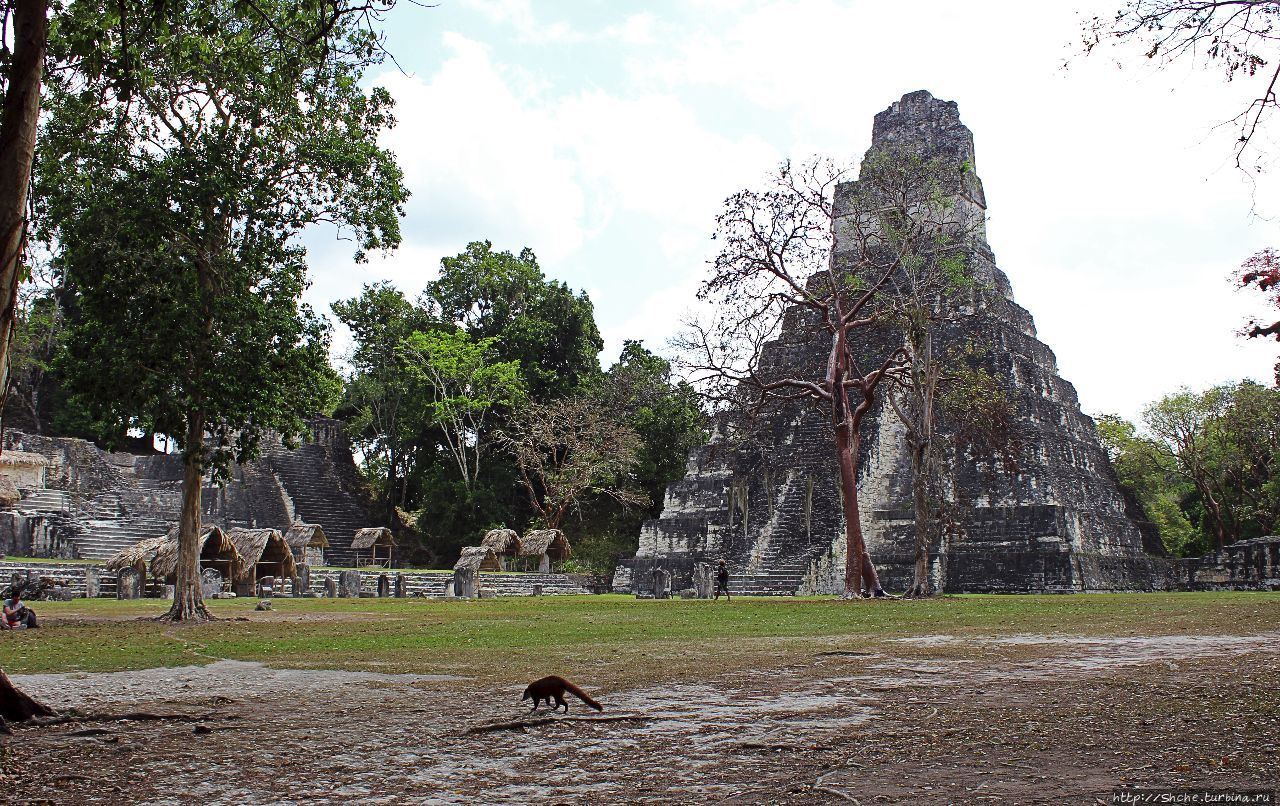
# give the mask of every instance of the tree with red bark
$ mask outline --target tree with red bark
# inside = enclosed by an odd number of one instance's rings
[[[926,181],[925,173],[936,170],[932,160],[880,154],[866,162],[857,183],[844,183],[849,171],[821,158],[796,166],[784,161],[764,190],[744,190],[729,196],[717,221],[716,237],[723,245],[698,296],[714,304],[714,313],[704,321],[694,322],[676,342],[684,354],[683,365],[715,404],[743,406],[756,413],[771,402],[807,400],[821,407],[830,417],[834,453],[839,470],[846,543],[845,598],[883,594],[861,528],[857,487],[862,422],[875,404],[883,383],[910,370],[911,352],[904,346],[886,348],[883,354],[868,358],[865,333],[892,326],[890,308],[879,303],[906,268],[960,254],[965,247],[963,214],[936,181]],[[793,375],[797,368],[767,360],[766,347],[780,335],[783,317],[800,316],[831,339],[824,372],[817,376]],[[837,227],[840,234],[840,252],[836,251]]]
[[[1258,252],[1245,261],[1237,272],[1236,279],[1242,288],[1255,288],[1264,295],[1270,305],[1280,311],[1280,252],[1269,247]],[[1280,318],[1269,324],[1255,317],[1246,326],[1241,332],[1248,338],[1262,338],[1271,337],[1280,343]],[[1275,367],[1275,385],[1280,388],[1280,360]]]

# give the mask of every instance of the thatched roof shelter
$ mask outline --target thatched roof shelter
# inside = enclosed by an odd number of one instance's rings
[[[356,531],[351,546],[356,558],[356,565],[380,565],[389,567],[392,562],[392,553],[396,544],[391,529],[384,527],[367,527]]]
[[[329,547],[329,542],[321,526],[316,524],[293,523],[284,534],[285,541],[289,546],[296,562],[314,565],[323,563],[323,550]]]
[[[561,530],[555,529],[548,530],[536,530],[527,532],[520,541],[520,557],[535,557],[546,555],[554,561],[562,561],[568,558],[571,554],[569,543]]]
[[[225,579],[230,579],[240,559],[235,546],[224,531],[219,526],[207,525],[202,528],[199,539],[201,567],[213,567],[220,571]],[[178,558],[178,543],[179,527],[174,525],[157,548],[154,558],[151,563],[151,574],[157,578],[168,578],[175,575]]]
[[[229,530],[228,536],[240,556],[240,564],[235,574],[236,582],[251,581],[266,576],[291,578],[297,575],[296,563],[292,553],[282,534],[276,529],[249,529],[236,527]]]
[[[494,529],[487,532],[481,542],[481,546],[489,548],[497,555],[519,556],[521,542],[516,532],[510,529]]]
[[[122,550],[106,561],[105,566],[107,570],[117,571],[124,568],[136,567],[140,564],[144,567],[155,558],[160,547],[166,540],[168,536],[159,536],[142,540],[137,543]]]
[[[16,487],[26,487],[43,488],[45,484],[47,468],[50,462],[43,454],[13,450],[4,450],[0,457],[0,472],[8,476]]]
[[[495,529],[487,532],[482,541],[481,546],[489,549],[496,555],[496,559],[491,563],[487,563],[481,566],[481,570],[506,570],[509,559],[514,559],[519,557],[521,543],[516,531],[508,529]]]
[[[366,550],[378,546],[396,546],[392,531],[386,527],[367,527],[357,531],[352,541],[351,548],[357,550]]]
[[[316,524],[293,523],[284,534],[284,539],[291,549],[303,549],[310,546],[325,548],[329,547],[329,542],[321,526]]]
[[[483,569],[498,568],[497,555],[489,548],[484,546],[463,547],[461,555],[454,567],[454,571],[468,569],[474,572]]]

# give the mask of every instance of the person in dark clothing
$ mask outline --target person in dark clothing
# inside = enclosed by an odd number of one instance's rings
[[[725,561],[721,559],[718,564],[716,576],[716,585],[714,598],[718,600],[720,594],[723,592],[727,601],[731,601],[728,588],[729,574]]]

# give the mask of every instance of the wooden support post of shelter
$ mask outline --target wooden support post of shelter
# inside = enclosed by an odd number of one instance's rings
[[[353,538],[351,546],[356,558],[355,563],[357,567],[364,566],[392,567],[393,551],[396,545],[393,534],[388,527],[367,527],[357,531]]]
[[[255,596],[257,580],[267,577],[290,579],[296,575],[296,565],[293,554],[280,531],[275,529],[248,529],[236,527],[228,530],[228,537],[238,553],[240,561],[235,571],[233,588],[238,596]]]

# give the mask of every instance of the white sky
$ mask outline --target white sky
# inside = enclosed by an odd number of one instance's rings
[[[1253,251],[1277,243],[1274,215],[1280,215],[1280,164],[1254,182],[1234,167],[1232,129],[1215,125],[1239,112],[1252,87],[1188,65],[1155,71],[1136,50],[1078,55],[1082,18],[1113,13],[1123,0],[1054,3],[921,1],[905,4],[850,0],[621,2],[617,0],[442,0],[436,9],[401,2],[388,19],[389,45],[404,72],[389,65],[372,79],[396,96],[399,125],[385,140],[398,156],[412,191],[399,252],[356,266],[349,245],[318,234],[309,239],[314,277],[307,299],[325,314],[331,301],[360,294],[362,284],[388,278],[413,299],[437,272],[440,258],[460,252],[468,241],[490,239],[498,249],[534,248],[545,274],[589,293],[607,344],[601,362],[611,364],[627,337],[661,353],[692,300],[714,246],[709,239],[721,201],[736,189],[757,184],[780,159],[820,153],[856,162],[869,144],[873,115],[907,92],[922,89],[959,104],[962,120],[976,133],[977,162],[989,204],[988,234],[998,262],[1089,413],[1115,412],[1136,420],[1144,405],[1184,385],[1196,388],[1247,377],[1270,383],[1278,345],[1236,337],[1249,313],[1264,313],[1260,297],[1235,290],[1227,277]]]

